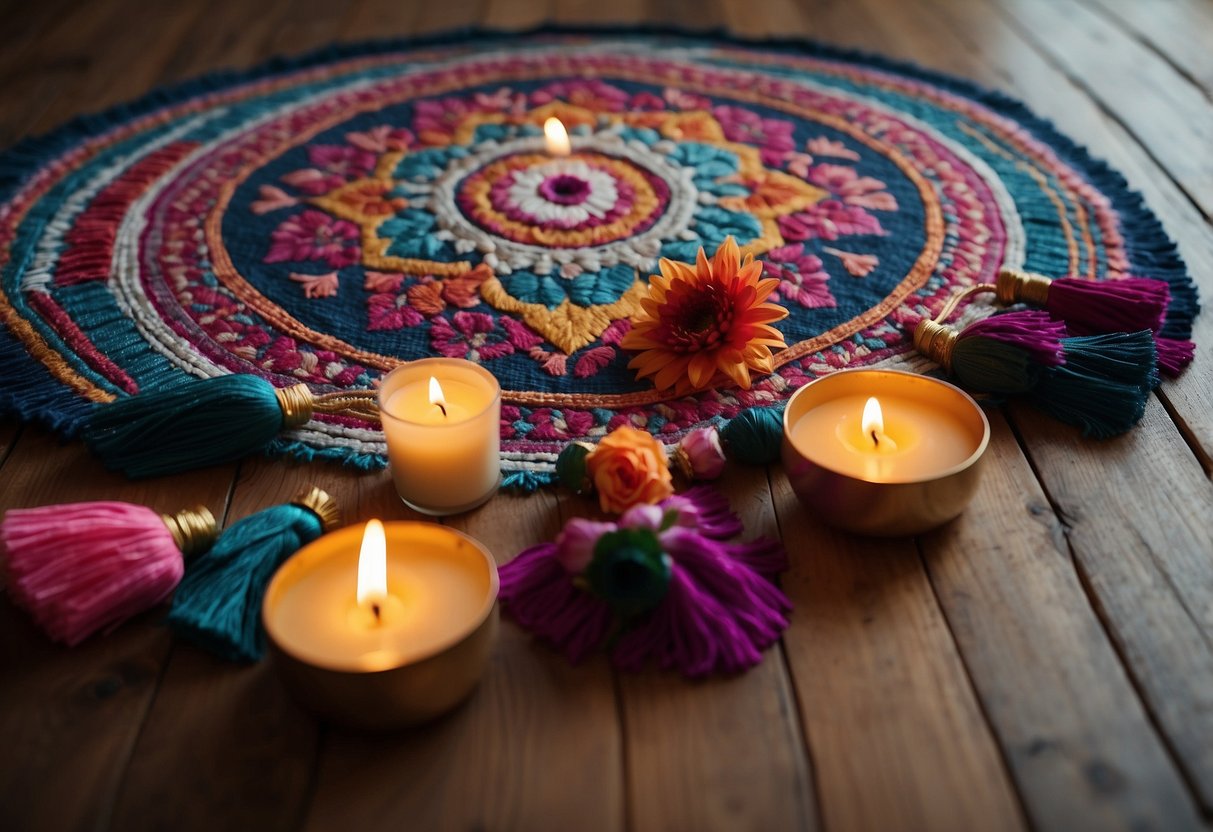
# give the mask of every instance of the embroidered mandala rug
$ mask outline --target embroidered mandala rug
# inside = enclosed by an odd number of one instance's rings
[[[1122,179],[1014,101],[932,73],[808,44],[745,42],[657,33],[629,34],[548,32],[347,48],[170,89],[16,147],[0,158],[0,320],[0,408],[74,433],[94,406],[196,376],[254,372],[280,386],[306,381],[317,392],[372,388],[397,363],[435,354],[479,361],[502,381],[502,463],[516,485],[541,482],[567,440],[596,438],[625,421],[672,442],[698,424],[728,418],[747,406],[779,403],[807,380],[846,367],[906,359],[913,323],[959,288],[992,279],[1001,266],[1102,280],[1132,271],[1170,282],[1173,302],[1164,334],[1186,338],[1196,297],[1172,243]],[[752,386],[669,399],[635,379],[619,343],[659,257],[692,261],[701,246],[711,253],[728,234],[763,261],[790,316],[779,324],[790,347],[776,354],[776,372]],[[320,417],[277,442],[276,452],[382,465],[382,433],[353,418]],[[546,151],[541,125],[557,116],[573,135],[571,156]]]

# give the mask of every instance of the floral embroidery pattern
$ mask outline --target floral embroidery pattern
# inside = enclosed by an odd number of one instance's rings
[[[861,157],[841,140],[815,136],[798,152],[794,122],[668,87],[659,93],[626,91],[602,80],[556,81],[527,92],[504,86],[490,93],[419,100],[408,127],[386,124],[344,134],[345,143],[307,145],[308,166],[281,175],[278,185],[263,185],[252,212],[297,211],[275,230],[265,263],[318,261],[333,269],[360,264],[365,271],[367,332],[427,328],[433,350],[488,361],[517,353],[529,356],[545,374],[590,378],[611,365],[619,356],[607,337],[608,327],[637,313],[641,285],[661,257],[689,261],[701,246],[711,251],[729,236],[766,263],[765,274],[781,279],[775,294],[806,309],[833,308],[829,273],[816,242],[887,234],[877,214],[898,211],[897,200],[879,179],[861,175],[847,163]],[[539,125],[555,115],[573,132],[573,154],[554,158],[543,149]],[[879,258],[860,251],[837,255],[837,273],[861,277],[879,266]],[[293,280],[303,281],[306,298],[326,298],[336,291],[335,280]],[[526,334],[512,341],[501,333],[505,321]],[[447,313],[453,309],[475,311],[476,318]]]

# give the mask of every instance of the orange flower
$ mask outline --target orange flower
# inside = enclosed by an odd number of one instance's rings
[[[655,503],[673,494],[671,475],[662,445],[650,433],[628,426],[620,426],[605,437],[586,457],[586,470],[598,494],[601,508],[607,512],[621,513],[638,503]]]
[[[763,265],[748,254],[743,260],[734,239],[728,236],[709,263],[701,247],[695,267],[663,258],[660,262],[660,275],[650,276],[648,297],[641,301],[642,310],[632,318],[633,326],[620,342],[625,349],[641,351],[629,364],[640,378],[651,377],[659,390],[670,390],[678,394],[709,388],[731,381],[748,390],[751,384],[751,371],[769,375],[774,369],[771,347],[786,348],[782,334],[770,324],[787,316],[787,309],[765,301],[779,284],[778,278],[760,279]]]

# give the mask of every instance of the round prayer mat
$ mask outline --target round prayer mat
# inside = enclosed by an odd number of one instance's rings
[[[478,361],[502,382],[502,463],[516,485],[543,482],[565,442],[595,439],[625,421],[673,443],[690,429],[754,405],[778,404],[808,380],[833,370],[905,358],[914,321],[937,310],[956,289],[992,280],[1000,266],[1107,280],[1131,271],[1169,281],[1177,310],[1195,299],[1173,245],[1122,179],[1012,100],[932,73],[806,43],[751,43],[692,35],[543,32],[346,47],[244,73],[207,77],[26,142],[1,157],[0,407],[71,432],[107,401],[201,376],[252,372],[281,387],[305,381],[317,392],[372,388],[398,363],[436,354]],[[772,300],[789,309],[774,372],[746,390],[726,387],[674,398],[636,379],[619,344],[660,257],[693,262],[700,246],[710,254],[730,235],[781,282]],[[276,442],[275,451],[382,465],[383,441],[377,426],[351,417],[320,416]],[[571,134],[571,153],[560,156],[547,146],[542,125],[554,116]],[[1182,314],[1168,333],[1183,336]]]

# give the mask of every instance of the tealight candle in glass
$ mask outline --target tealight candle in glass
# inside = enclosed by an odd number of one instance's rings
[[[495,377],[480,365],[462,359],[430,358],[404,364],[385,376],[379,391],[379,406],[391,473],[399,497],[411,508],[429,515],[448,515],[470,510],[490,499],[500,483],[500,387]]]

